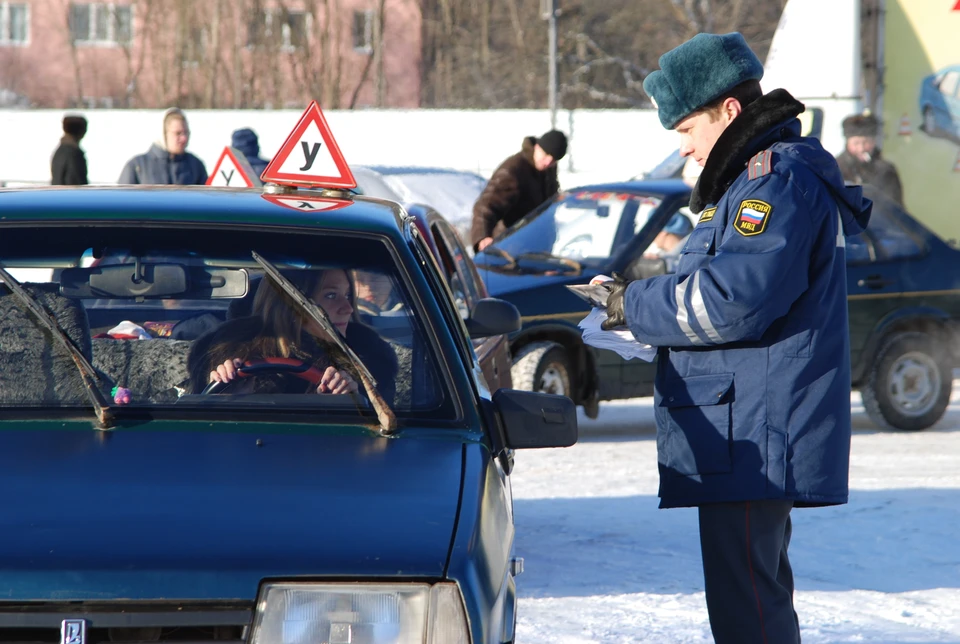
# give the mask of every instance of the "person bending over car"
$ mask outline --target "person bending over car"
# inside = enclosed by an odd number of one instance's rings
[[[359,375],[348,358],[316,322],[298,311],[292,300],[269,278],[264,278],[258,287],[250,316],[230,320],[195,342],[188,360],[192,390],[198,394],[211,382],[238,383],[230,386],[229,393],[320,393],[345,394],[358,392]],[[380,393],[388,400],[392,400],[397,370],[396,356],[388,344],[374,330],[355,320],[354,293],[346,272],[340,268],[305,272],[289,277],[296,287],[324,310],[335,328],[369,369],[378,382]],[[292,358],[306,363],[323,375],[316,384],[289,373],[271,373],[241,379],[239,369],[244,363],[261,361],[272,358]]]

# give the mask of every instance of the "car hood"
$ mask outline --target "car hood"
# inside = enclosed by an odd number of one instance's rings
[[[566,285],[585,284],[595,275],[586,271],[581,275],[562,275],[522,274],[498,272],[477,266],[486,286],[489,296],[506,300],[514,304],[524,316],[548,314],[555,311],[566,312],[582,310],[586,313],[589,309],[587,303],[565,288]]]
[[[98,432],[78,427],[52,431],[44,425],[31,432],[5,425],[1,429],[0,484],[6,492],[0,522],[4,545],[0,552],[0,600],[130,599],[253,599],[263,578],[324,577],[348,578],[443,576],[451,542],[460,493],[463,443],[458,440],[422,440],[311,433],[301,426],[264,426],[262,433],[234,423],[232,431],[220,431],[209,424],[159,431],[135,429]]]

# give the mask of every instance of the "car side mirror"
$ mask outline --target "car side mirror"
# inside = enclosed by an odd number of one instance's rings
[[[667,267],[665,259],[661,258],[645,258],[641,257],[633,261],[629,264],[624,272],[625,277],[631,280],[637,280],[659,275],[663,275],[667,273]]]
[[[504,443],[506,448],[519,449],[558,447],[570,447],[578,441],[578,426],[576,406],[570,397],[511,389],[499,389],[493,395],[493,405]]]
[[[519,311],[513,304],[496,298],[485,298],[477,301],[470,312],[470,316],[464,321],[471,338],[482,338],[515,332],[521,328],[521,320]]]

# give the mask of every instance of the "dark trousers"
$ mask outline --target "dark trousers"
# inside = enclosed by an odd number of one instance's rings
[[[699,507],[699,522],[707,607],[712,631],[717,644],[796,644],[800,642],[799,626],[793,603],[794,582],[787,552],[791,534],[791,501],[753,501],[748,502],[708,504]]]

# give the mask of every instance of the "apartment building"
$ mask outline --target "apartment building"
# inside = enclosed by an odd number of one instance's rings
[[[420,94],[421,16],[417,0],[136,0],[109,2],[74,0],[0,0],[0,106],[152,108],[173,105],[190,108],[263,108],[300,107],[313,98],[326,109],[418,106]]]

